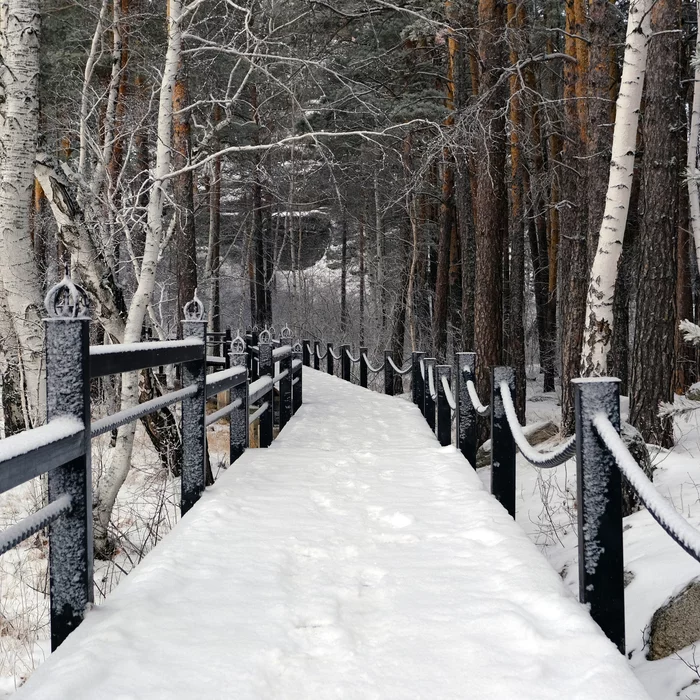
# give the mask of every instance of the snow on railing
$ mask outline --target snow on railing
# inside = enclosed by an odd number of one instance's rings
[[[700,531],[691,525],[656,489],[629,451],[615,428],[605,414],[599,413],[593,417],[593,424],[598,434],[614,457],[618,467],[639,497],[648,511],[670,537],[685,551],[700,563]]]
[[[382,371],[383,371],[384,367],[383,366],[375,367],[371,365],[368,358],[366,353],[363,353],[362,356],[368,370],[373,373],[378,373]]]
[[[542,468],[555,468],[574,456],[576,448],[576,435],[572,436],[563,444],[556,449],[548,452],[542,452],[532,447],[524,434],[519,422],[509,387],[506,382],[500,382],[500,390],[506,417],[514,440],[523,457],[533,465]]]

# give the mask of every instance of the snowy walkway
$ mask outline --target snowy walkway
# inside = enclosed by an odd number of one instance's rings
[[[190,699],[401,700],[406,699],[531,700],[644,700],[647,696],[619,654],[565,590],[557,575],[505,512],[482,488],[480,481],[454,448],[440,448],[416,408],[407,402],[368,391],[305,368],[305,405],[268,451],[249,450],[101,607],[90,612],[82,626],[37,670],[16,698],[128,700]]]

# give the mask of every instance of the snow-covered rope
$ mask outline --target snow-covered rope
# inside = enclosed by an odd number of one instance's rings
[[[367,367],[370,372],[377,373],[383,371],[384,367],[382,366],[376,368],[371,365],[365,352],[362,356],[364,359],[365,363]]]
[[[452,411],[456,411],[456,402],[454,398],[453,394],[446,375],[441,376],[441,382],[446,399]]]
[[[142,403],[136,406],[98,420],[91,424],[91,437],[93,438],[113,430],[184,399],[194,396],[197,392],[197,386],[193,385],[176,391],[174,391]]]
[[[335,360],[339,360],[341,359],[341,355],[340,353],[336,355],[333,351],[332,348],[328,348],[327,350]]]
[[[315,350],[315,354],[318,359],[321,360],[325,359],[327,357],[328,351],[327,351],[322,354],[319,353],[318,346]]]
[[[575,435],[570,438],[562,445],[555,450],[548,452],[542,452],[532,447],[525,436],[519,423],[508,383],[501,381],[500,390],[506,416],[514,440],[518,448],[527,461],[540,468],[553,468],[562,464],[567,460],[574,456],[576,447],[576,439]]]
[[[231,403],[206,417],[205,424],[207,427],[217,422],[231,413],[242,405],[242,401],[239,397]]]
[[[430,396],[434,402],[437,398],[437,392],[435,387],[434,378],[434,366],[430,365],[432,366],[428,366],[428,380]]]
[[[306,349],[309,355],[313,355],[314,354],[314,350],[311,345],[310,345],[307,343],[305,343]]]
[[[358,363],[361,359],[359,353],[357,357],[358,358],[353,357],[348,347],[345,350],[347,356],[350,360],[350,361],[354,363]]]
[[[0,556],[44,528],[59,517],[71,509],[71,495],[63,494],[46,506],[0,533]]]
[[[467,380],[467,388],[470,400],[474,409],[475,409],[476,413],[482,416],[486,416],[490,415],[491,407],[488,405],[483,405],[480,400],[473,381],[471,380]]]
[[[396,374],[403,375],[407,374],[411,370],[412,366],[410,363],[407,368],[401,369],[397,366],[391,356],[387,357],[389,363],[393,369]]]
[[[421,359],[420,362],[420,367],[421,377],[424,382],[425,379],[425,364],[423,359]]]
[[[269,402],[264,402],[249,418],[249,425],[253,424],[269,407]]]
[[[693,558],[700,562],[700,532],[675,510],[668,501],[664,499],[640,467],[625,445],[618,433],[606,415],[598,412],[593,418],[593,424],[599,436],[614,456],[619,469],[632,486],[652,516],[673,540]]]

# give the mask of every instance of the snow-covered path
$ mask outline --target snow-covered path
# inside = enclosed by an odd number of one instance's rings
[[[269,450],[250,450],[210,489],[200,502],[130,576],[34,674],[16,698],[127,700],[193,698],[326,700],[331,698],[397,700],[410,699],[529,700],[643,700],[648,697],[612,644],[607,641],[519,527],[483,489],[480,480],[454,448],[440,448],[417,409],[406,401],[380,395],[304,368],[304,406]]]

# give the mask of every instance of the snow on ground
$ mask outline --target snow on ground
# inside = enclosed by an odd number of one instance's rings
[[[624,659],[606,639],[525,534],[483,488],[479,479],[453,447],[440,448],[414,406],[305,369],[305,405],[269,450],[248,450],[144,561],[19,690],[16,698],[169,698],[387,698],[473,698],[477,700],[642,699],[646,696]]]
[[[700,700],[700,670],[694,670],[700,663],[700,651],[691,646],[677,656],[652,662],[646,659],[648,626],[655,611],[693,580],[700,577],[700,565],[673,542],[646,511],[643,510],[625,519],[624,545],[625,569],[633,577],[626,589],[626,628],[627,650],[631,665],[653,700]],[[556,571],[562,574],[566,585],[574,596],[578,591],[578,579],[576,519],[576,466],[574,458],[556,469],[540,470],[529,465],[518,454],[516,520],[546,556]],[[676,445],[671,452],[649,445],[656,468],[654,482],[658,490],[696,526],[700,529],[700,414],[687,420],[681,419],[676,422]],[[560,408],[555,394],[543,394],[538,380],[528,382],[527,423],[548,420],[558,423]],[[490,483],[490,468],[478,470],[484,484]],[[624,420],[628,413],[628,399],[622,396],[621,409]],[[537,447],[542,449],[553,448],[559,440],[554,439]]]

